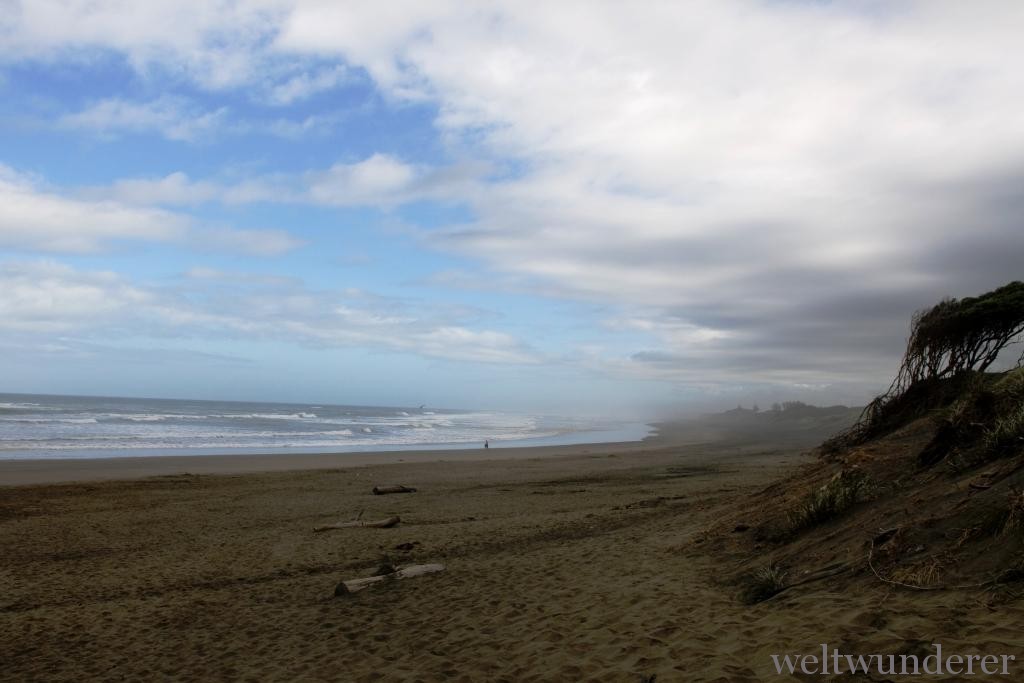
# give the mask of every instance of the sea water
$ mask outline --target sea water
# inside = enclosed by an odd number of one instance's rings
[[[651,432],[648,426],[634,423],[498,412],[419,407],[380,407],[339,405],[5,394],[0,394],[0,459],[99,457],[243,453],[331,452],[443,448],[480,448],[487,439],[492,446],[548,445],[640,440]]]

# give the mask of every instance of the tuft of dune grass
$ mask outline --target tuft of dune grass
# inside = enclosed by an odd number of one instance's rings
[[[1013,409],[993,420],[991,425],[984,430],[981,439],[980,449],[984,456],[983,460],[992,460],[1002,457],[1011,456],[1024,450],[1024,402],[1019,402]]]
[[[746,575],[743,580],[743,586],[741,594],[742,601],[747,604],[755,604],[766,600],[783,591],[788,587],[786,571],[776,564],[769,562],[768,564]]]
[[[819,525],[837,518],[866,497],[869,487],[869,480],[866,474],[857,469],[848,469],[838,473],[824,485],[808,493],[789,514],[789,528],[791,532],[797,532]]]

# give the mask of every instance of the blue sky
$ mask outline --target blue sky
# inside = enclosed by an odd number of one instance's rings
[[[6,391],[477,407],[633,416],[770,400],[861,403],[885,386],[899,359],[910,313],[942,297],[973,295],[1020,277],[1019,177],[1024,167],[1024,59],[1018,44],[1024,13],[1016,2],[901,2],[889,4],[733,1],[673,3],[327,3],[299,0],[121,3],[36,0],[6,3],[0,25],[0,192],[0,367]]]

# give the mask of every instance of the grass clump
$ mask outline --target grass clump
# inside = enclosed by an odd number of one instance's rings
[[[963,471],[996,460],[1014,456],[1024,452],[1024,368],[1019,368],[987,382],[977,383],[948,409],[932,440],[919,454],[919,464],[927,467],[945,460],[954,471]]]
[[[740,597],[745,604],[755,604],[764,601],[785,590],[788,586],[786,579],[788,573],[777,564],[770,562],[768,564],[746,575],[743,582],[743,589]]]
[[[1014,455],[1024,450],[1024,402],[1020,402],[1010,413],[994,420],[991,426],[984,430],[981,437],[980,450],[986,461]]]
[[[978,446],[978,460],[988,461],[1020,454],[1024,449],[1024,368],[1019,368],[1005,374],[992,388],[992,395],[988,402],[991,416],[985,423]]]
[[[825,484],[807,494],[790,514],[789,527],[791,532],[796,532],[819,525],[834,519],[865,498],[869,487],[868,476],[858,469],[848,469],[838,473]]]

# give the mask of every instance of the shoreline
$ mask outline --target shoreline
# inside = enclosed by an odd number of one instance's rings
[[[384,441],[378,443],[364,442],[353,444],[341,442],[311,446],[294,445],[202,446],[173,447],[129,446],[120,448],[32,449],[12,449],[0,448],[0,461],[13,460],[76,460],[157,457],[166,456],[195,457],[218,456],[279,455],[283,456],[416,451],[477,450],[488,440],[492,449],[581,445],[599,443],[638,442],[655,434],[657,428],[648,422],[629,422],[606,427],[559,431],[554,433],[512,438],[483,438],[479,440],[390,442]],[[0,446],[5,445],[6,441],[0,440]]]
[[[335,470],[400,463],[463,462],[483,462],[509,460],[524,460],[580,456],[604,456],[667,446],[679,447],[688,443],[677,439],[665,440],[661,423],[649,423],[652,433],[638,441],[603,442],[523,446],[495,446],[491,448],[453,448],[301,453],[254,453],[191,455],[125,456],[84,458],[0,459],[0,488],[16,486],[137,479],[151,477],[181,475],[235,475],[294,471]]]

